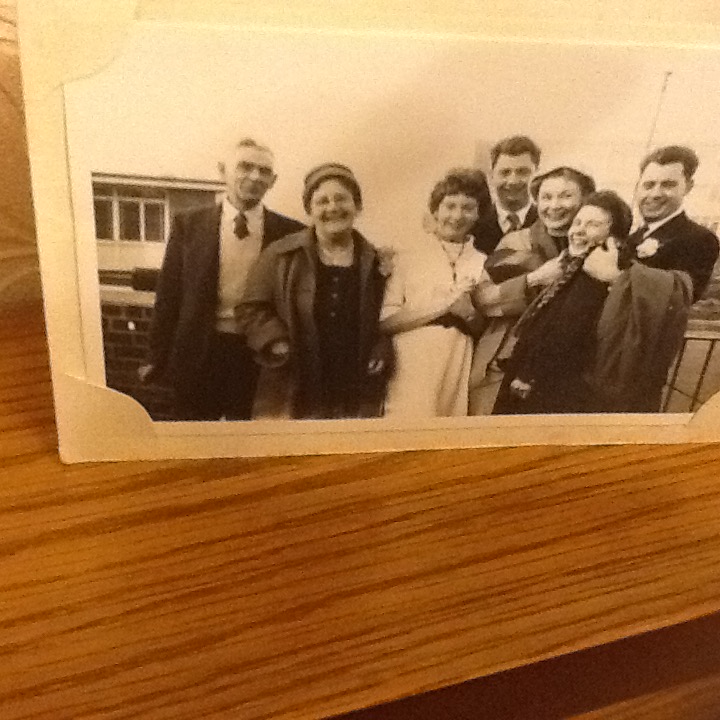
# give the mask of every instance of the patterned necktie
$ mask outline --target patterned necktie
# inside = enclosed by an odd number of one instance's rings
[[[513,232],[519,230],[521,227],[520,218],[516,213],[512,212],[507,215],[507,232]]]
[[[234,225],[234,234],[239,240],[243,240],[248,237],[249,231],[247,219],[246,215],[242,212],[238,212],[235,218]]]

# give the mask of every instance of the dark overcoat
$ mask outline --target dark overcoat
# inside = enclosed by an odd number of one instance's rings
[[[686,213],[682,212],[658,228],[649,235],[658,241],[658,248],[654,255],[638,260],[646,266],[664,270],[672,270],[685,272],[689,275],[693,285],[692,302],[696,302],[702,295],[706,289],[718,257],[718,240],[714,233],[687,217]],[[631,242],[636,245],[641,242],[642,238],[631,238]]]
[[[207,365],[210,340],[216,324],[218,292],[221,205],[214,205],[179,214],[174,219],[156,289],[156,297],[150,337],[149,363],[153,365],[155,374],[163,378],[181,394],[191,393],[202,382]],[[279,239],[304,227],[300,222],[265,209],[263,243],[263,248]]]
[[[249,279],[244,299],[238,310],[238,316],[249,346],[256,354],[262,369],[258,385],[254,418],[322,418],[317,402],[320,396],[321,366],[319,335],[314,313],[318,261],[314,228],[308,228],[272,244],[263,251]],[[391,340],[379,333],[379,320],[386,279],[380,269],[379,257],[373,246],[354,230],[354,240],[359,250],[359,312],[358,365],[364,372],[372,358],[384,360],[385,372],[375,377],[361,371],[358,377],[358,417],[372,417],[381,414],[386,379],[391,363]],[[289,361],[280,367],[271,367],[269,348],[279,340],[287,341],[292,349]]]

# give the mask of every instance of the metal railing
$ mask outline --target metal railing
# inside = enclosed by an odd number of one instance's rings
[[[662,406],[662,412],[694,412],[706,400],[720,390],[720,353],[714,352],[720,339],[720,324],[706,321],[691,321],[686,332],[682,347],[669,375]]]

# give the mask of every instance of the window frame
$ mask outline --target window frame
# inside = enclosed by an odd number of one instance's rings
[[[93,191],[93,201],[104,200],[110,200],[111,207],[112,238],[97,238],[97,224],[95,224],[96,242],[105,244],[116,243],[124,246],[135,247],[139,244],[149,244],[155,246],[162,245],[167,243],[170,224],[170,206],[169,189],[160,187],[152,186],[162,193],[162,197],[152,198],[120,192],[127,185],[121,184],[112,184],[104,182],[97,182],[101,185],[111,185],[111,193]],[[120,204],[125,201],[137,202],[139,208],[140,239],[127,239],[120,237]],[[146,215],[145,210],[146,205],[158,205],[162,207],[163,231],[163,237],[159,240],[147,239]]]

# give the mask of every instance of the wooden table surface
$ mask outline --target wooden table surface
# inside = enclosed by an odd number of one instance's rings
[[[715,649],[720,615],[619,643],[612,642],[720,611],[720,446],[536,448],[401,453],[342,457],[107,464],[64,466],[58,461],[34,247],[16,59],[5,43],[0,46],[9,112],[3,114],[3,179],[0,263],[0,716],[3,720],[319,718],[485,676],[460,690],[377,711],[372,717],[544,717],[717,719],[720,664]],[[647,679],[624,685],[621,676],[610,677],[606,694],[591,691],[608,679],[607,667]],[[582,694],[586,702],[557,705],[564,693]],[[512,698],[499,711],[499,697]]]
[[[61,465],[56,455],[49,377],[39,307],[24,305],[5,309],[0,326],[0,640],[0,718],[26,720],[97,718],[317,718],[454,683],[712,613],[720,608],[720,448],[711,446],[494,449],[312,458]]]

